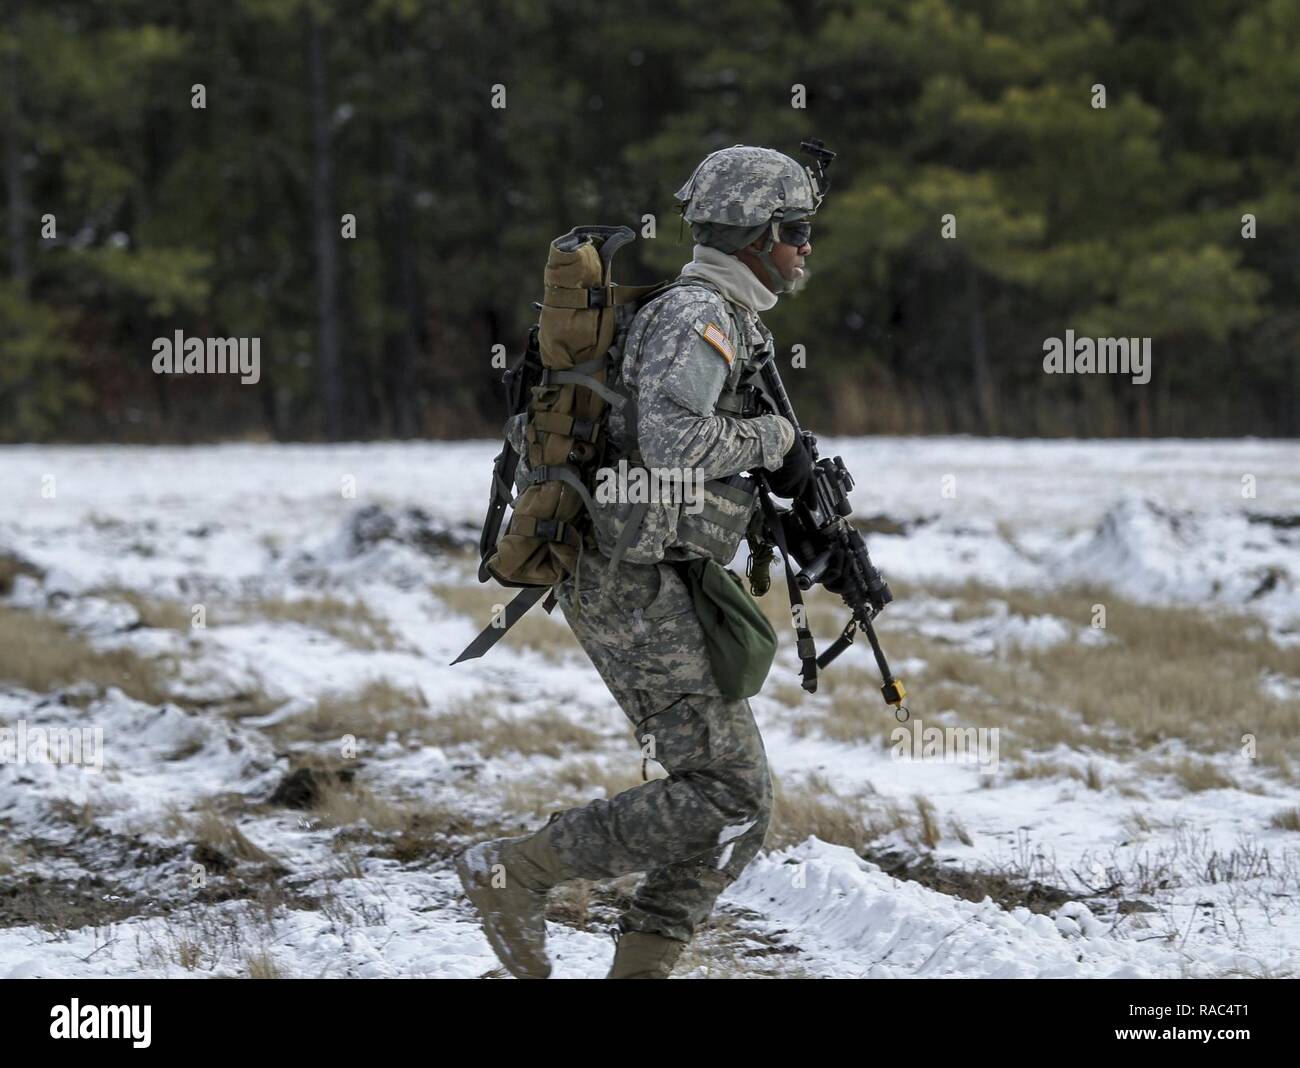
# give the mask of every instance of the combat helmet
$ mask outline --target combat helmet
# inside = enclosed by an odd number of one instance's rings
[[[695,241],[731,254],[768,233],[768,241],[758,256],[777,292],[787,292],[790,286],[770,261],[770,251],[778,238],[777,231],[781,223],[812,217],[820,205],[826,188],[818,173],[775,149],[738,145],[713,152],[697,166],[690,178],[675,195],[683,218],[691,224]]]

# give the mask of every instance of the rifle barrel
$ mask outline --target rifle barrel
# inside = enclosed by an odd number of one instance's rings
[[[771,394],[781,415],[791,424],[797,436],[802,437],[802,429],[795,414],[782,380],[777,365],[774,351],[762,366],[761,373],[768,390]]]

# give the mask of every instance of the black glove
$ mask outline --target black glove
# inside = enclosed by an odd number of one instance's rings
[[[796,436],[795,442],[785,456],[782,466],[775,471],[767,473],[767,481],[773,493],[780,497],[788,499],[796,499],[804,492],[813,476],[813,460],[801,436]]]
[[[847,554],[830,539],[802,530],[794,510],[779,511],[782,527],[790,553],[800,569],[807,568],[820,558],[825,551],[830,550],[832,554],[819,584],[832,593],[843,594],[848,582]]]
[[[837,545],[832,551],[832,556],[821,580],[821,585],[828,591],[838,595],[864,598],[877,614],[894,598],[883,576],[869,563],[863,565],[862,573],[854,566],[856,554],[849,548]],[[850,589],[851,584],[859,588]]]
[[[850,560],[850,555],[840,548],[832,549],[832,558],[823,576],[821,584],[828,592],[838,595],[844,595],[847,591],[851,573],[849,568]]]

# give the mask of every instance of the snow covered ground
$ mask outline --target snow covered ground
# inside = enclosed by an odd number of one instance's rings
[[[452,851],[498,828],[537,826],[547,811],[638,782],[639,759],[623,719],[584,657],[565,646],[561,626],[539,618],[531,642],[508,639],[485,659],[450,668],[493,599],[469,575],[495,442],[328,446],[0,449],[0,560],[12,561],[8,609],[57,620],[106,656],[125,649],[162,671],[170,701],[70,685],[34,692],[0,681],[0,728],[102,728],[103,766],[0,763],[0,977],[141,975],[480,976],[497,967],[449,868]],[[777,779],[804,799],[909,809],[922,794],[939,832],[922,844],[907,827],[849,846],[807,837],[761,856],[723,898],[715,922],[684,960],[679,975],[1107,977],[1300,974],[1300,835],[1272,821],[1300,804],[1297,779],[1231,752],[1200,754],[1229,784],[1192,789],[1161,769],[1191,752],[1180,736],[1151,740],[1132,753],[1060,745],[1006,755],[995,765],[895,759],[888,741],[892,723],[865,671],[861,737],[843,741],[799,722],[833,708],[835,693],[795,701],[793,652],[787,641],[766,692],[753,701]],[[993,596],[977,613],[955,611],[951,590],[968,580],[1006,591],[1105,586],[1137,603],[1247,613],[1280,648],[1300,645],[1300,444],[1258,442],[1022,442],[950,438],[823,441],[856,474],[855,514],[873,518],[872,557],[919,592],[887,611],[881,632],[904,677],[925,666],[907,645],[909,634],[989,661],[1111,640],[1081,618],[1019,614]],[[550,928],[558,977],[602,976],[613,948],[602,928],[618,902],[616,892],[560,902]],[[269,801],[275,789],[308,760],[354,770],[355,808],[327,812]],[[1036,908],[945,893],[934,873],[991,873],[1058,893]],[[1300,677],[1259,669],[1223,706],[1270,694],[1284,727],[1300,722]],[[988,724],[927,703],[915,686],[913,710],[930,725]],[[368,691],[379,712],[329,712]],[[349,716],[393,729],[328,733]],[[1033,761],[1050,762],[1058,774],[1015,775]],[[548,733],[579,739],[574,746],[546,744]]]

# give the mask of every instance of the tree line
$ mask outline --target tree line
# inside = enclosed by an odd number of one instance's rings
[[[619,254],[619,278],[630,283],[671,277],[692,252],[670,197],[708,150],[741,142],[796,152],[800,139],[817,135],[836,151],[832,190],[814,224],[810,286],[765,316],[783,348],[804,353],[785,377],[806,423],[829,432],[1033,435],[1295,435],[1300,432],[1300,63],[1300,0],[929,0],[598,3],[593,0],[120,0],[11,2],[0,24],[0,108],[5,258],[0,286],[0,441],[184,441],[226,438],[339,439],[496,434],[503,414],[492,349],[517,350],[535,313],[548,241],[579,223],[624,223],[649,234]],[[259,380],[153,373],[152,343],[179,331],[192,338],[260,338]],[[1137,386],[1127,374],[1045,375],[1044,345],[1066,333],[1097,338],[1150,338],[1151,381]]]

